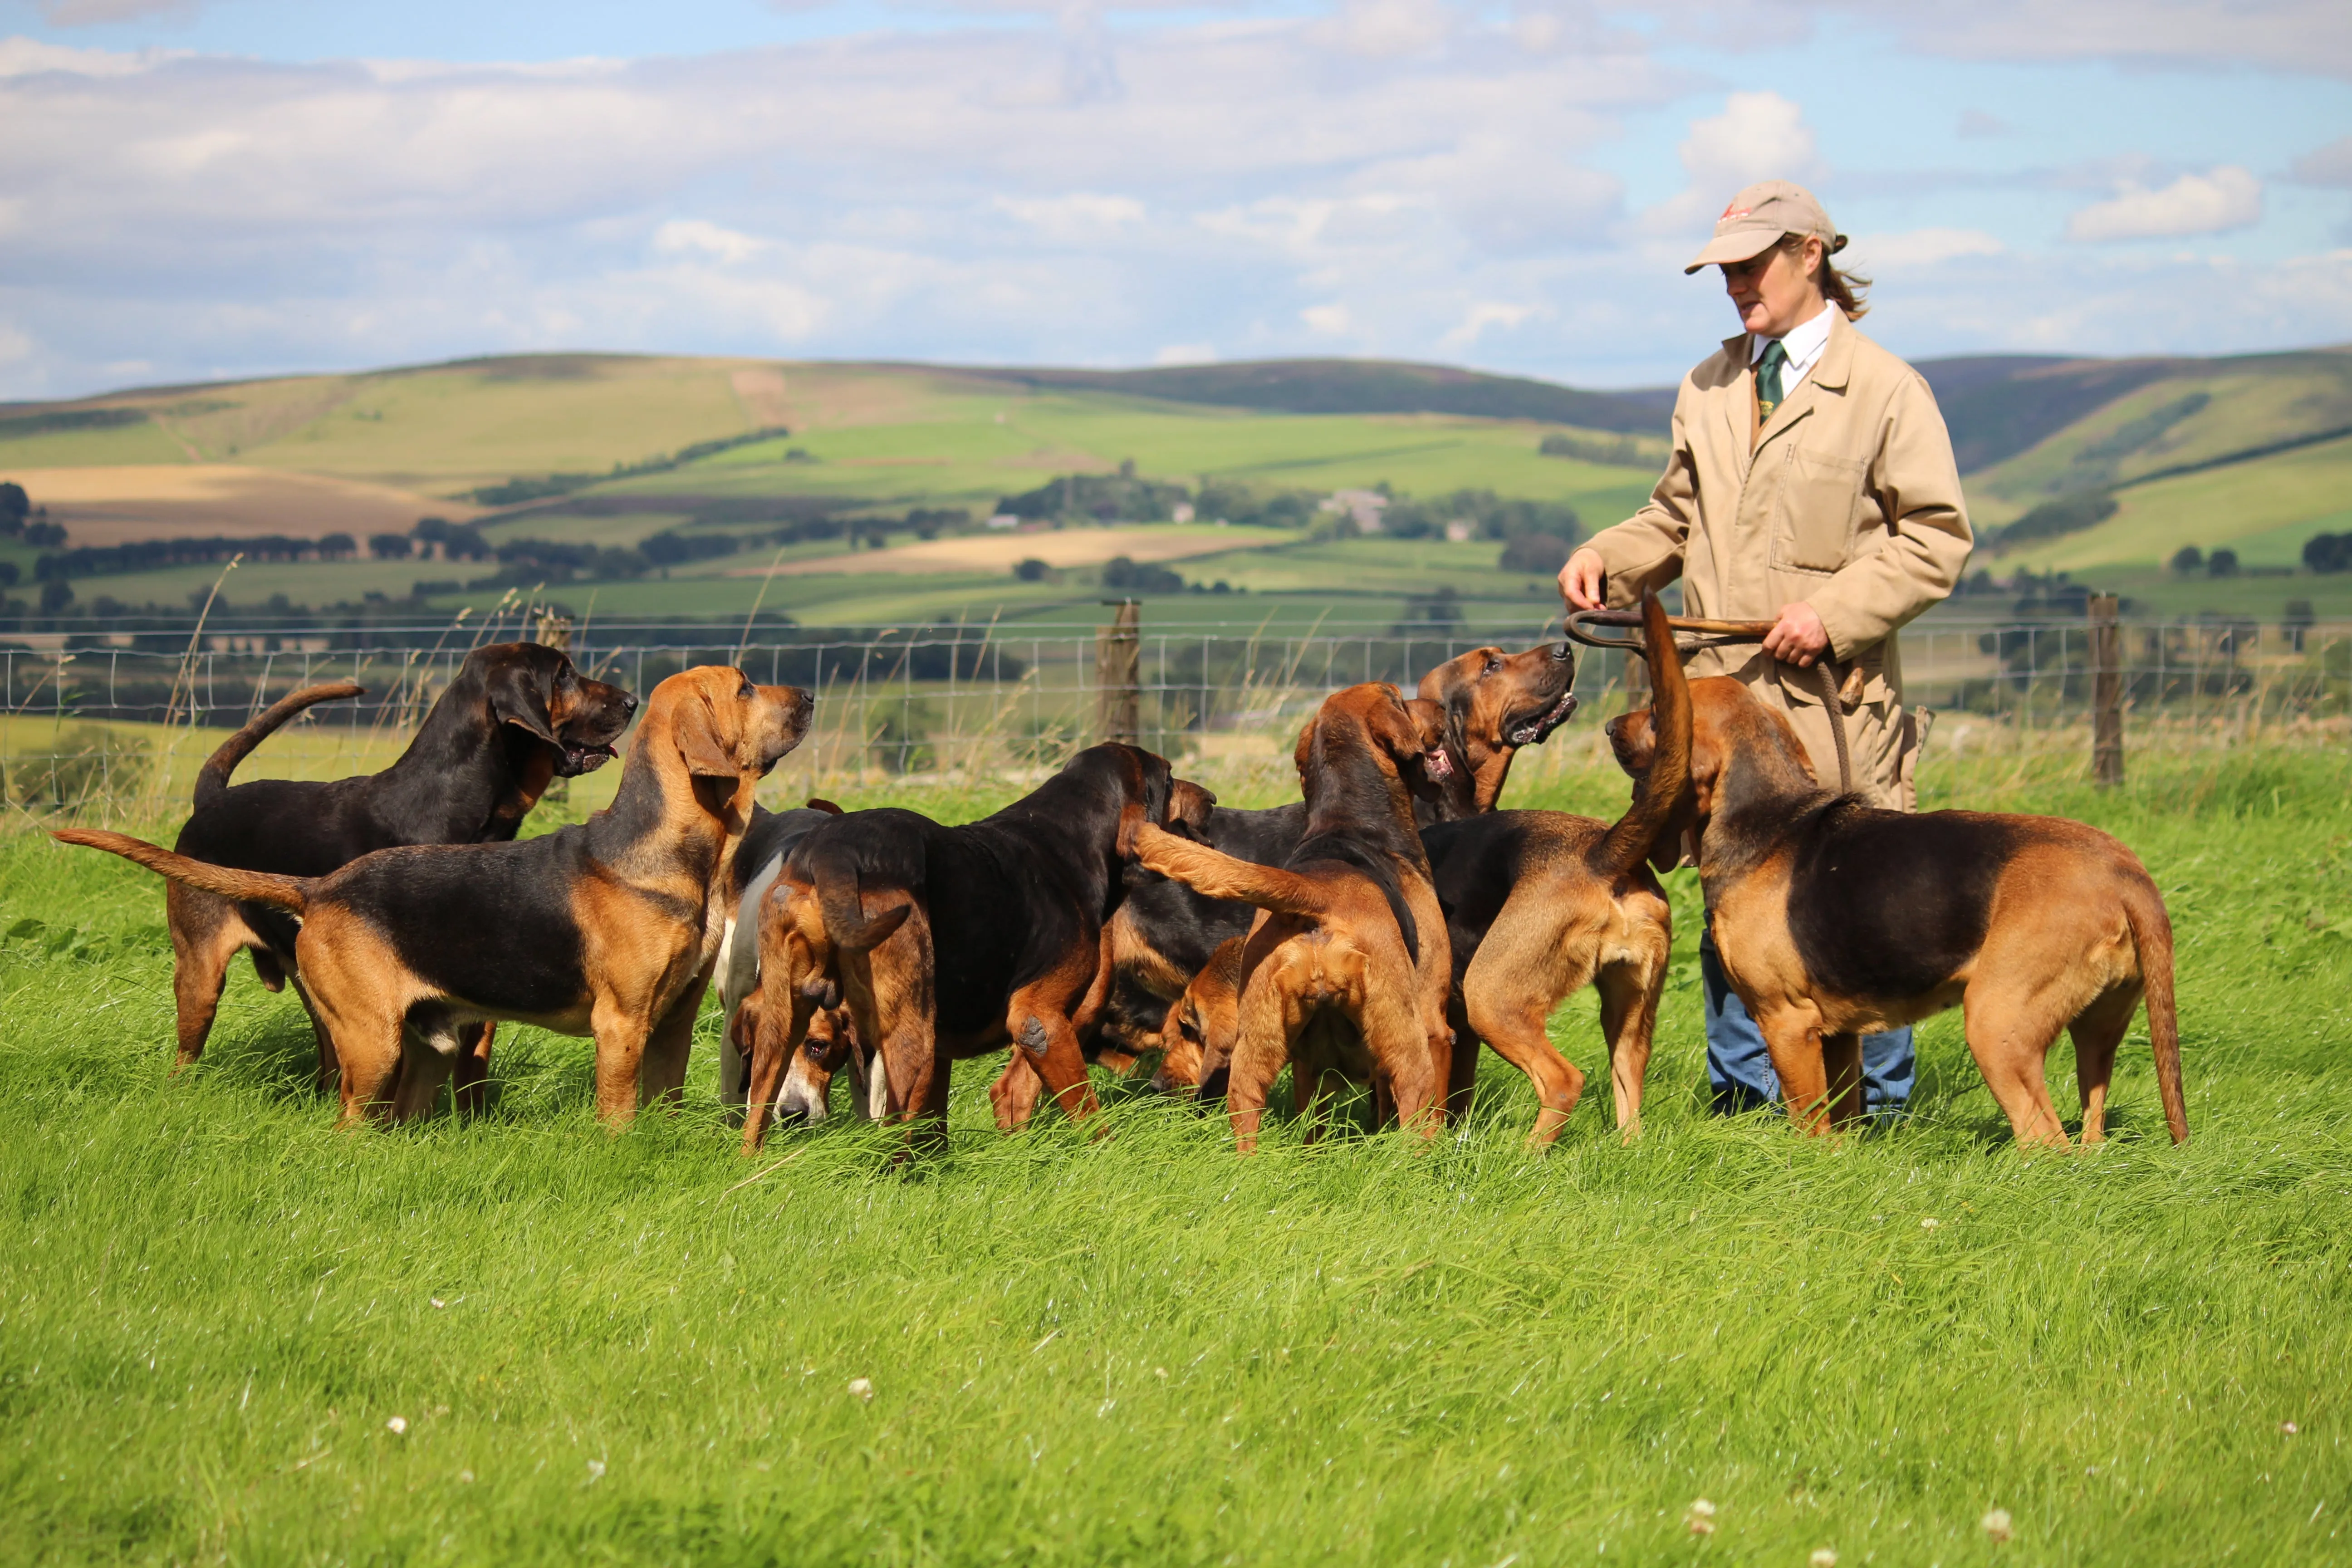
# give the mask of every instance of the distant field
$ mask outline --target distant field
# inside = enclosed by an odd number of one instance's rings
[[[442,501],[382,484],[241,465],[126,464],[103,467],[1,469],[49,510],[51,521],[67,527],[70,545],[106,546],[136,540],[275,533],[310,540],[340,531],[362,539],[375,531],[406,532],[420,516],[432,511],[462,521],[480,510],[463,503]]]
[[[2077,574],[2081,580],[2124,596],[2135,616],[2187,620],[2208,614],[2251,617],[2264,625],[2276,626],[2290,602],[2308,602],[2319,620],[2352,620],[2352,574],[2211,577],[2200,573],[2180,576],[2153,565],[2102,567]],[[1967,616],[1980,616],[1985,613],[1982,600],[1958,601]],[[2004,606],[2012,602],[2003,597],[1993,602]]]
[[[82,544],[176,534],[404,531],[422,515],[473,516],[459,495],[484,485],[570,474],[573,492],[479,518],[493,543],[525,538],[628,548],[664,530],[752,531],[823,508],[883,520],[916,508],[961,508],[975,517],[1061,473],[1108,473],[1130,460],[1144,478],[1318,491],[1379,485],[1426,499],[1469,488],[1574,507],[1590,531],[1622,519],[1647,497],[1663,444],[1636,435],[1630,462],[1542,456],[1552,416],[1586,407],[1610,429],[1570,432],[1598,452],[1664,405],[1434,369],[1320,361],[1173,378],[653,356],[556,354],[117,395],[69,405],[0,409],[0,477],[18,477]],[[1965,481],[1980,532],[2056,496],[2116,485],[2117,513],[2092,530],[1976,560],[1978,569],[2060,571],[2167,610],[2273,614],[2273,601],[2308,597],[2323,615],[2347,596],[2333,580],[2177,582],[2161,566],[2180,545],[2231,546],[2247,566],[2291,566],[2312,533],[2352,527],[2352,437],[2142,483],[2146,476],[2352,425],[2352,353],[2329,350],[2220,360],[1956,362],[1944,402],[1961,449],[1984,462]],[[1060,613],[1098,597],[1086,574],[1110,553],[1177,559],[1186,577],[1299,597],[1307,612],[1394,616],[1409,595],[1444,587],[1492,600],[1543,597],[1541,582],[1496,574],[1491,545],[1407,549],[1390,540],[1306,549],[1259,534],[1213,551],[1171,530],[1108,538],[1070,530],[1042,544],[929,542],[850,555],[834,541],[753,550],[630,579],[563,583],[551,592],[571,609],[631,615],[740,615],[754,603],[835,623]],[[378,595],[445,613],[488,605],[504,591],[448,588],[489,574],[477,563],[414,561],[249,564],[229,581],[231,601],[331,606]],[[78,581],[79,596],[176,607],[211,585],[216,565]],[[1391,409],[1418,389],[1443,405],[1496,413],[1288,412],[1295,408]],[[1017,585],[1006,568],[1029,553],[1066,569],[1055,582]],[[792,432],[672,464],[667,454],[781,427]],[[0,555],[29,577],[37,552],[0,544]],[[1208,395],[1258,399],[1252,407],[1177,400]]]
[[[2205,462],[2285,438],[2352,426],[2352,352],[2323,351],[2219,360],[2170,362],[2165,373],[2057,427],[2023,451],[1975,473],[1971,482],[1990,502],[2021,508],[2053,493],[2133,480],[2160,470]]]
[[[1160,525],[978,533],[926,542],[910,542],[887,551],[830,554],[789,562],[772,569],[781,575],[838,574],[860,571],[898,575],[929,575],[967,573],[1003,576],[1024,560],[1039,560],[1055,569],[1097,567],[1122,555],[1138,562],[1163,563],[1230,552],[1237,541],[1234,531],[1208,525]],[[744,563],[740,559],[723,570],[729,578],[758,577],[772,571],[765,563]],[[1269,543],[1291,542],[1296,533],[1268,533]]]
[[[783,572],[761,583],[773,551],[748,552],[636,580],[559,585],[538,595],[593,616],[741,616],[758,605],[814,625],[883,626],[946,619],[1095,623],[1101,616],[1098,567],[1076,567],[1037,584],[1018,583],[1008,570],[896,570],[898,551],[841,557],[835,546],[814,543],[785,552],[786,565],[830,560],[838,569]],[[1188,583],[1224,581],[1245,594],[1147,595],[1144,612],[1148,624],[1260,621],[1293,627],[1320,618],[1383,624],[1402,615],[1407,598],[1451,587],[1482,617],[1523,611],[1530,628],[1559,614],[1558,594],[1549,578],[1501,573],[1496,565],[1499,544],[1366,539],[1309,545],[1269,531],[1236,530],[1245,547],[1168,561]],[[2321,618],[2352,618],[2352,574],[2182,578],[2151,562],[2081,567],[2077,579],[2129,597],[2138,614],[2186,616],[2210,610],[2276,623],[2289,600],[2309,600]],[[235,604],[257,605],[280,593],[295,603],[357,602],[371,591],[404,600],[415,583],[477,574],[484,569],[468,563],[359,561],[341,563],[247,563],[229,576],[222,591]],[[217,565],[81,580],[84,599],[104,593],[125,602],[182,605],[214,584]],[[1996,619],[2009,612],[2013,596],[1957,598],[1929,612],[1930,621]],[[1098,560],[1134,547],[1091,542],[1092,530],[1017,537],[1087,552]],[[432,597],[423,614],[444,616],[468,604],[482,611],[501,595],[489,590]],[[2003,574],[2034,556],[1979,557],[1976,563]],[[1022,542],[1015,555],[1046,552]],[[2288,531],[2298,550],[2305,531]]]
[[[2208,551],[2225,544],[2237,550],[2244,564],[2297,564],[2303,542],[2314,533],[2352,529],[2352,437],[2250,461],[2116,490],[2117,514],[2088,531],[1999,557],[2041,570],[2062,569],[2078,572],[2120,564],[2161,565],[2184,544]]]
[[[1656,477],[1646,468],[1614,468],[1540,455],[1537,447],[1553,427],[1436,416],[1282,416],[1152,405],[1112,395],[1012,393],[983,398],[941,399],[905,424],[825,427],[733,449],[685,471],[616,481],[599,495],[827,496],[884,507],[960,505],[985,512],[1003,494],[1032,489],[1060,472],[1108,472],[1129,458],[1146,475],[1192,481],[1218,477],[1269,487],[1327,489],[1389,483],[1399,490],[1429,497],[1467,488],[1569,503],[1595,521],[1612,521],[1638,506]],[[784,460],[795,447],[810,460]]]

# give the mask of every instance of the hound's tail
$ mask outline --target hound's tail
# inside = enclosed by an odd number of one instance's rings
[[[1328,895],[1318,883],[1292,872],[1244,860],[1147,824],[1139,828],[1135,841],[1139,860],[1149,868],[1186,885],[1208,898],[1245,902],[1281,913],[1311,916],[1326,913],[1330,906]]]
[[[2155,1068],[2168,1128],[2176,1145],[2189,1137],[2182,1078],[2175,982],[2173,931],[2160,894],[2151,882],[2133,889],[2126,898],[2125,909],[2139,956]]]
[[[265,904],[301,915],[316,879],[236,869],[195,860],[128,836],[101,830],[70,828],[53,831],[52,837],[62,842],[100,849],[130,859],[171,879],[236,900]]]
[[[1687,682],[1667,618],[1654,594],[1643,595],[1645,653],[1652,670],[1654,751],[1652,764],[1637,785],[1631,806],[1591,850],[1588,862],[1597,874],[1612,879],[1629,874],[1647,858],[1662,834],[1667,830],[1689,788],[1693,721]]]
[[[836,949],[864,952],[880,945],[904,923],[914,909],[910,892],[893,888],[882,895],[898,900],[869,915],[865,896],[854,868],[845,873],[829,867],[820,871],[815,883],[827,941]]]
[[[354,682],[339,680],[301,689],[279,700],[226,740],[201,767],[194,787],[194,804],[201,810],[228,787],[230,776],[236,766],[262,742],[288,721],[316,703],[362,696],[366,689]]]

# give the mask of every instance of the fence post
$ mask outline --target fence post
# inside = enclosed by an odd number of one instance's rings
[[[2120,784],[2124,778],[2122,710],[2124,688],[2117,597],[2108,595],[2092,596],[2088,603],[2094,687],[2094,762],[2095,781],[2101,787]]]
[[[1113,624],[1097,628],[1096,668],[1098,704],[1098,732],[1101,740],[1139,745],[1140,722],[1139,663],[1140,636],[1139,600],[1103,601],[1116,606]]]

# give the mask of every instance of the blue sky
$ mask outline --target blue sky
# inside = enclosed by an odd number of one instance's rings
[[[554,348],[1110,365],[1336,353],[1439,360],[1601,386],[1669,382],[1732,327],[1716,282],[1679,270],[1733,189],[1767,174],[1803,179],[1821,194],[1878,285],[1866,329],[1900,353],[2222,353],[2352,342],[2352,30],[2337,0],[1927,4],[1456,5],[1439,0],[1166,5],[992,0],[924,5],[687,0],[667,5],[224,0],[0,0],[0,397],[66,396],[117,385]]]

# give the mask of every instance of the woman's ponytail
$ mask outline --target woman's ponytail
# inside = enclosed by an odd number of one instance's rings
[[[1824,298],[1840,308],[1849,319],[1857,320],[1868,312],[1867,290],[1873,280],[1860,274],[1841,269],[1833,266],[1826,246],[1814,279]],[[1801,254],[1808,235],[1786,234],[1779,243],[1779,249]]]

